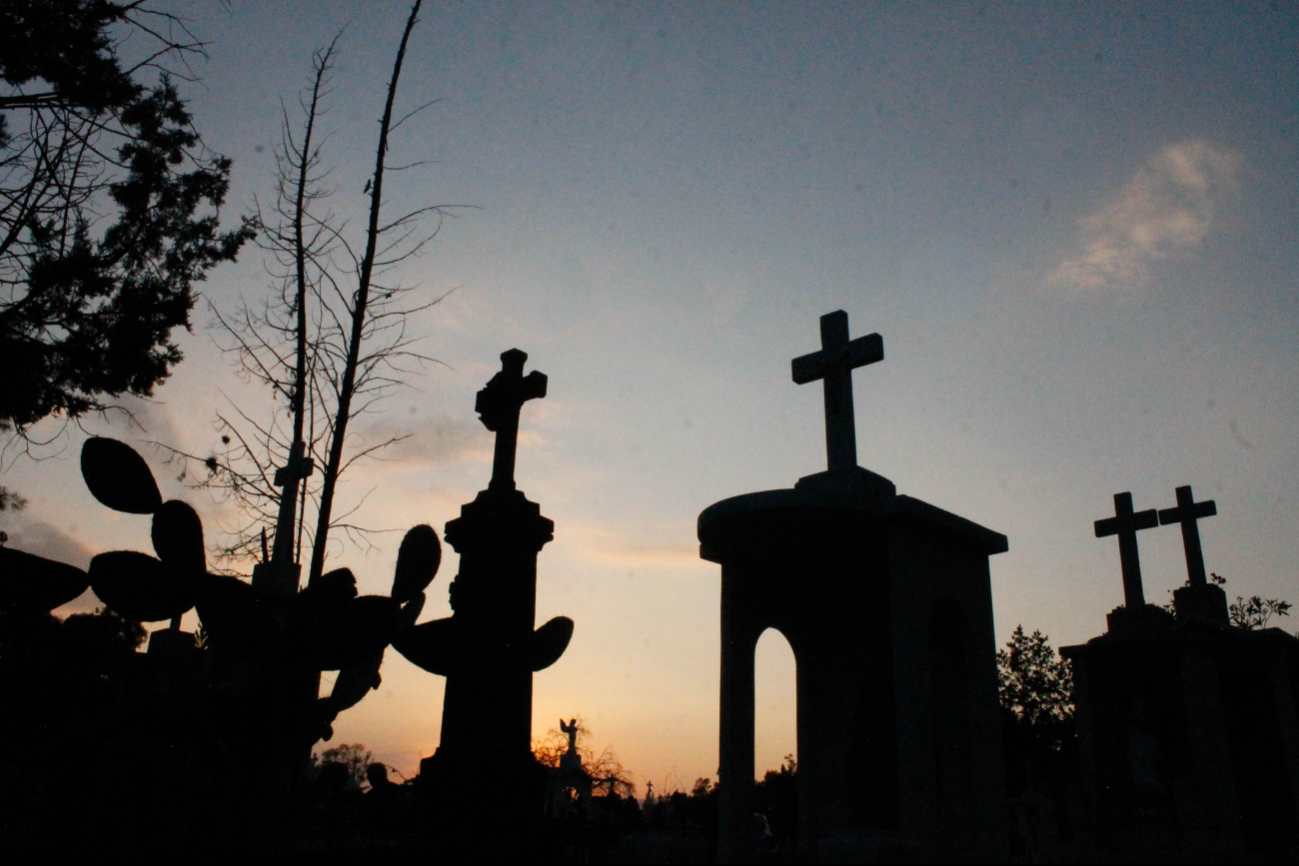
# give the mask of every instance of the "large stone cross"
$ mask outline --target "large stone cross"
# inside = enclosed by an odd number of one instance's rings
[[[523,403],[530,399],[546,397],[547,375],[534,370],[525,377],[522,372],[528,356],[522,350],[512,349],[501,354],[502,368],[477,394],[475,408],[486,428],[496,433],[493,472],[489,490],[515,490],[514,474],[519,417]]]
[[[884,360],[883,338],[877,333],[849,341],[848,315],[842,309],[822,316],[820,322],[822,350],[796,358],[791,363],[793,381],[798,384],[805,384],[819,379],[823,380],[828,468],[832,470],[853,468],[857,466],[854,414],[851,373],[853,369]]]
[[[1189,583],[1193,586],[1205,586],[1207,582],[1197,522],[1199,518],[1217,515],[1215,501],[1194,502],[1191,485],[1176,488],[1177,507],[1159,510],[1158,514],[1161,525],[1181,524]]]
[[[1136,534],[1139,530],[1153,528],[1159,526],[1159,516],[1154,509],[1134,513],[1131,492],[1114,493],[1115,517],[1094,521],[1095,537],[1100,538],[1117,534],[1119,545],[1126,608],[1133,610],[1139,609],[1145,605]]]

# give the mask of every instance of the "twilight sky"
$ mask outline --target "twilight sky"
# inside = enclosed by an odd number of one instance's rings
[[[694,519],[714,500],[786,485],[825,466],[820,388],[790,382],[789,359],[818,348],[818,316],[844,308],[854,335],[881,332],[887,360],[854,374],[860,462],[907,492],[1008,535],[1011,550],[991,561],[998,641],[1021,623],[1063,645],[1094,637],[1122,596],[1115,541],[1093,539],[1092,521],[1112,513],[1112,493],[1132,490],[1137,508],[1171,507],[1178,484],[1217,501],[1219,515],[1200,524],[1208,569],[1226,576],[1229,594],[1299,597],[1299,388],[1299,9],[1292,5],[693,4],[440,4],[426,7],[411,42],[398,104],[442,100],[395,135],[390,162],[435,161],[391,185],[390,210],[425,203],[469,204],[399,276],[430,296],[457,289],[411,327],[446,368],[430,368],[359,429],[360,435],[412,434],[386,461],[361,468],[341,494],[370,526],[444,525],[489,480],[491,439],[473,414],[474,395],[516,345],[550,378],[549,396],[524,408],[517,482],[557,525],[539,560],[538,622],[562,613],[577,621],[569,653],[535,680],[534,728],[540,736],[561,716],[579,715],[637,777],[661,790],[716,774],[719,568],[698,559]],[[280,108],[307,80],[312,52],[345,26],[328,120],[336,211],[359,217],[385,83],[407,11],[400,3],[236,3],[181,6],[211,54],[187,95],[208,146],[235,159],[228,222],[270,194]],[[85,429],[135,442],[156,439],[201,452],[214,444],[213,415],[231,399],[258,412],[268,397],[240,384],[212,340],[207,300],[224,310],[268,291],[263,260],[251,249],[206,282],[182,363],[152,403],[133,402],[148,432],[92,420]],[[149,549],[147,519],[107,511],[83,487],[75,460],[84,434],[73,432],[41,463],[6,453],[1,479],[31,499],[27,512],[0,516],[11,545],[83,565],[103,549]],[[338,721],[334,743],[360,741],[408,776],[437,745],[443,682],[388,652],[382,688]],[[758,773],[794,750],[792,653],[770,632],[759,643]],[[1147,599],[1160,604],[1186,578],[1179,533],[1172,527],[1140,534]],[[331,563],[353,567],[365,592],[388,592],[399,533],[369,551],[342,549]],[[186,498],[203,514],[210,539],[230,514],[145,448],[166,496]],[[450,549],[423,616],[444,617],[456,560]]]

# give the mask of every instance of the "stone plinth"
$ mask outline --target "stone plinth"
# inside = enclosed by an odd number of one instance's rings
[[[950,852],[989,858],[1003,853],[1007,841],[988,556],[1007,550],[1006,537],[914,498],[897,494],[891,481],[857,467],[807,476],[794,488],[753,493],[718,502],[699,515],[700,556],[722,566],[722,633],[719,856],[722,863],[753,859],[751,826],[754,767],[754,650],[763,630],[776,627],[788,639],[797,663],[800,845],[806,858],[838,858],[859,842],[864,856],[883,845],[938,857]]]
[[[515,831],[528,816],[539,817],[546,776],[531,754],[533,670],[525,651],[534,635],[537,554],[553,537],[553,522],[540,514],[539,506],[512,489],[482,491],[473,502],[462,506],[461,516],[446,525],[445,539],[460,555],[460,571],[451,588],[455,645],[455,657],[449,660],[439,749],[421,762],[421,786],[438,804],[438,811],[455,820],[469,820],[489,814]]]
[[[455,616],[466,636],[466,647],[475,657],[462,673],[452,673],[447,680],[440,748],[478,756],[500,751],[531,755],[532,669],[510,651],[532,635],[535,623],[537,554],[553,537],[554,522],[540,514],[539,505],[526,499],[520,491],[503,492],[482,491],[473,502],[462,506],[461,516],[446,523],[445,539],[460,555],[460,570],[451,590]]]

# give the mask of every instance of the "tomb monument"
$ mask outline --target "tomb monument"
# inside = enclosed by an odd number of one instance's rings
[[[1207,578],[1197,521],[1218,513],[1214,501],[1195,502],[1191,486],[1177,487],[1175,507],[1134,512],[1131,493],[1115,494],[1116,516],[1095,522],[1096,537],[1118,535],[1125,603],[1107,614],[1107,632],[1083,644],[1060,649],[1073,666],[1080,766],[1090,833],[1098,849],[1117,859],[1175,861],[1188,857],[1236,859],[1253,856],[1286,859],[1299,853],[1294,841],[1299,824],[1299,726],[1295,711],[1299,676],[1299,639],[1278,628],[1246,629],[1232,625],[1225,591]],[[1188,581],[1175,591],[1171,611],[1145,602],[1136,542],[1136,530],[1175,525],[1182,531]]]
[[[573,631],[573,620],[561,615],[534,629],[536,611],[537,555],[553,537],[553,522],[515,486],[514,474],[520,412],[525,402],[546,396],[547,377],[538,371],[523,375],[527,354],[513,348],[501,355],[502,368],[477,395],[475,408],[486,428],[496,434],[493,471],[488,487],[446,524],[445,539],[460,554],[459,571],[450,588],[453,616],[420,624],[402,633],[392,644],[408,659],[427,671],[447,677],[439,747],[421,763],[419,788],[433,803],[433,812],[464,827],[479,803],[492,802],[494,819],[517,830],[542,817],[547,775],[531,754],[533,673],[554,664],[566,649]]]
[[[770,627],[786,636],[796,659],[799,858],[813,862],[957,856],[995,857],[1005,852],[1006,836],[993,620],[988,558],[1008,549],[1005,536],[913,497],[899,494],[891,481],[857,465],[851,370],[883,360],[883,340],[877,333],[850,340],[847,314],[840,310],[821,317],[821,349],[791,362],[795,383],[823,382],[828,469],[800,479],[794,487],[742,495],[713,504],[698,516],[702,558],[721,565],[721,669],[719,861],[753,861],[754,724],[754,653],[759,636]]]

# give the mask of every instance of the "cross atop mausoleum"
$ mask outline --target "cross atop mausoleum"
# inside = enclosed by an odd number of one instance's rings
[[[534,370],[525,377],[522,372],[528,355],[519,349],[511,349],[501,354],[502,368],[477,395],[475,409],[486,428],[496,433],[493,472],[489,490],[515,490],[514,473],[519,419],[522,403],[535,398],[545,398],[547,388],[547,375]]]
[[[1191,485],[1176,488],[1177,507],[1159,510],[1158,514],[1161,525],[1181,524],[1189,582],[1191,586],[1203,586],[1207,584],[1206,575],[1197,523],[1198,518],[1217,515],[1215,501],[1194,502]]]
[[[1125,599],[1125,605],[1128,609],[1135,610],[1144,606],[1145,602],[1140,569],[1136,533],[1140,530],[1159,526],[1159,516],[1154,509],[1134,513],[1131,492],[1114,493],[1115,516],[1094,522],[1095,537],[1100,538],[1114,535],[1118,536]]]
[[[847,313],[841,310],[821,316],[820,323],[822,350],[793,359],[791,363],[793,381],[799,385],[823,379],[828,467],[832,470],[856,468],[857,464],[854,413],[851,373],[853,369],[884,360],[883,339],[878,333],[850,340]]]

